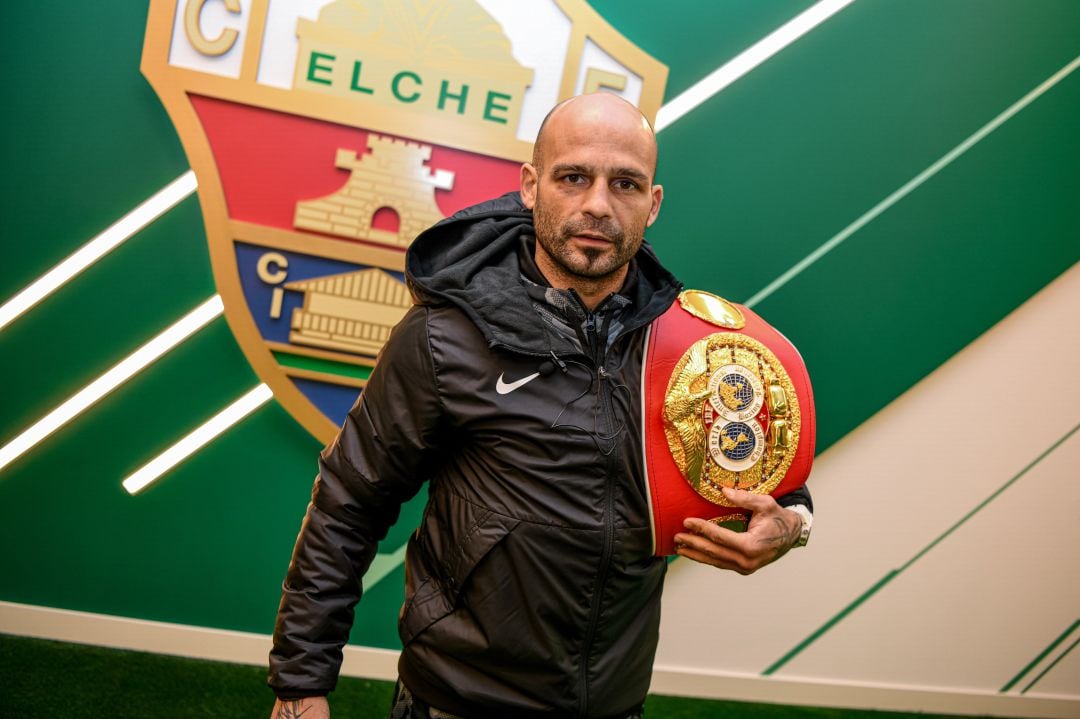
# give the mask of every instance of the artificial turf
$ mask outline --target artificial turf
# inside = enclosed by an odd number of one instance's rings
[[[274,698],[265,685],[266,668],[207,661],[10,636],[0,634],[0,717],[56,719],[111,719],[233,717],[268,717]],[[945,719],[942,715],[863,711],[705,700],[652,695],[646,701],[646,719],[917,719]],[[330,698],[333,715],[341,719],[386,719],[393,684],[343,676]]]

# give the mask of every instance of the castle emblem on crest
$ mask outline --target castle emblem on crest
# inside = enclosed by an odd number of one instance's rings
[[[282,404],[306,429],[325,442],[333,436],[367,380],[390,330],[412,305],[403,274],[405,250],[421,230],[465,207],[516,188],[520,164],[530,158],[532,142],[544,114],[554,103],[580,92],[604,89],[621,94],[654,118],[663,95],[667,69],[616,32],[583,0],[548,0],[521,4],[494,0],[305,0],[280,4],[266,0],[151,0],[142,68],[173,120],[197,177],[214,274],[230,327],[252,366]]]
[[[405,248],[423,229],[444,218],[435,200],[434,189],[451,190],[455,173],[445,170],[432,171],[423,164],[431,158],[431,147],[375,135],[368,135],[368,153],[358,159],[356,152],[345,149],[338,150],[335,166],[351,171],[347,184],[331,195],[313,200],[300,201],[297,205],[294,227],[302,229]],[[373,220],[379,212],[391,213],[394,219],[395,231],[373,227]]]

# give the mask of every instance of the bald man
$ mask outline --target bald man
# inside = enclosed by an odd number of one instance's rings
[[[645,331],[673,302],[682,286],[659,262],[643,236],[659,215],[664,190],[653,182],[658,152],[652,127],[634,106],[609,93],[574,97],[555,107],[541,126],[532,161],[521,167],[520,191],[459,212],[421,234],[409,249],[405,269],[417,303],[395,329],[339,436],[320,456],[320,471],[285,581],[270,661],[270,684],[278,696],[273,717],[328,717],[326,694],[334,688],[362,577],[403,504],[428,482],[428,505],[406,552],[406,598],[398,621],[403,650],[391,717],[461,719],[556,717],[640,718],[656,649],[665,561],[654,556],[641,456],[641,362]],[[782,556],[798,540],[804,518],[767,497],[731,490],[727,497],[759,518],[741,535],[693,518],[676,538],[682,556],[746,574]],[[785,498],[785,505],[810,505],[809,494],[802,490]]]

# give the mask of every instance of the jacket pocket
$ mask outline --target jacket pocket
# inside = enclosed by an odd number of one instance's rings
[[[467,522],[462,523],[460,532],[451,532],[452,536],[423,534],[432,530],[429,524],[409,541],[410,565],[423,554],[426,561],[416,563],[425,569],[420,580],[403,608],[399,626],[401,641],[406,645],[433,624],[453,612],[474,570],[491,551],[514,530],[521,520],[497,514],[482,508],[468,505],[473,511]],[[419,566],[409,566],[410,572]]]

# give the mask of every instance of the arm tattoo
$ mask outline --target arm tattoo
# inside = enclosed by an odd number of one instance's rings
[[[310,706],[301,708],[302,700],[287,700],[282,702],[278,712],[272,719],[297,719],[307,713],[312,707]]]

